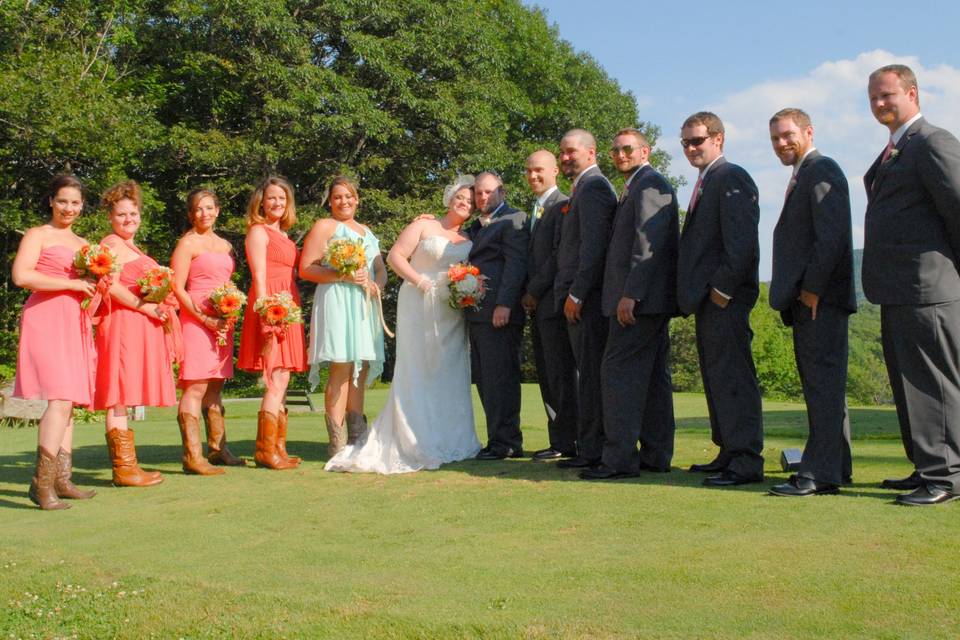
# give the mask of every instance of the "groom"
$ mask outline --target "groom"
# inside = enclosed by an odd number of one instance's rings
[[[469,325],[471,356],[475,383],[485,412],[487,427],[487,444],[477,456],[477,460],[496,460],[523,457],[519,415],[521,406],[520,361],[522,329],[525,317],[520,301],[525,283],[529,234],[526,223],[526,214],[506,204],[502,180],[494,173],[484,172],[477,175],[475,183],[475,204],[480,216],[466,230],[473,244],[468,259],[486,278],[486,293],[477,310],[468,309],[466,315]]]

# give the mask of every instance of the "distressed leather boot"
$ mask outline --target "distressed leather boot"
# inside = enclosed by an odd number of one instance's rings
[[[290,456],[286,449],[286,445],[288,421],[288,410],[285,406],[277,416],[277,444],[276,449],[279,456],[283,459],[293,463],[295,465],[299,465],[303,460],[297,456]]]
[[[210,405],[204,412],[208,449],[207,459],[212,465],[245,466],[247,461],[236,456],[228,449],[225,432],[225,408],[221,405]]]
[[[275,470],[282,470],[296,468],[296,464],[288,460],[283,459],[277,452],[277,441],[278,419],[277,415],[270,412],[260,411],[258,415],[258,429],[255,453],[255,460],[256,466]]]
[[[353,445],[364,436],[368,428],[366,416],[357,412],[348,412],[346,416],[347,438],[347,445]]]
[[[30,499],[43,510],[60,510],[70,508],[69,504],[60,500],[54,488],[57,472],[57,459],[38,446],[35,471],[28,494]]]
[[[347,428],[345,424],[337,424],[329,415],[325,414],[324,417],[329,440],[328,449],[328,458],[332,458],[344,448],[347,440]]]
[[[75,499],[79,500],[90,499],[96,495],[96,491],[92,490],[86,491],[80,489],[71,482],[72,470],[72,452],[68,452],[61,448],[57,456],[57,473],[54,485],[55,491],[59,498]]]
[[[163,478],[159,472],[148,472],[139,467],[136,455],[134,440],[134,434],[132,430],[111,429],[106,432],[106,438],[109,456],[112,464],[113,484],[118,487],[142,487],[153,486],[162,482]]]
[[[185,413],[178,413],[178,419],[183,445],[182,467],[185,473],[201,475],[216,475],[225,473],[224,469],[212,465],[203,457],[199,434],[199,421],[196,416]]]

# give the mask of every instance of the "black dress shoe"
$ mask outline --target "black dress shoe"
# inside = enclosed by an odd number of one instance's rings
[[[551,448],[547,448],[536,451],[532,454],[531,459],[535,461],[544,461],[575,457],[575,452],[565,452]]]
[[[715,473],[724,471],[729,463],[730,462],[719,459],[721,458],[719,456],[710,462],[705,464],[694,464],[690,466],[689,471],[694,472]]]
[[[776,485],[769,489],[769,493],[776,496],[795,497],[803,497],[816,495],[839,494],[839,487],[831,484],[819,484],[811,479],[795,475],[791,475],[787,482],[782,484]]]
[[[902,491],[912,491],[922,487],[924,483],[916,471],[907,477],[902,479],[884,479],[881,483],[881,488]]]
[[[584,469],[598,466],[600,464],[600,460],[589,460],[578,456],[570,459],[559,461],[555,466],[559,468],[575,468]]]
[[[669,473],[672,469],[669,467],[657,467],[643,462],[639,462],[639,470],[642,471],[657,473]]]
[[[522,449],[516,449],[509,447],[497,447],[489,447],[479,452],[475,459],[488,461],[491,460],[500,460],[508,458],[522,458],[524,455]]]
[[[899,495],[895,500],[897,504],[908,506],[929,506],[946,503],[960,498],[960,494],[956,494],[932,484],[927,483],[908,494]]]
[[[762,475],[753,477],[743,476],[730,470],[724,470],[719,474],[705,478],[702,484],[709,487],[726,487],[742,485],[753,483],[759,483],[763,481]]]
[[[611,480],[625,478],[631,478],[638,477],[639,473],[619,471],[601,464],[598,466],[585,469],[578,474],[580,478],[586,480]]]

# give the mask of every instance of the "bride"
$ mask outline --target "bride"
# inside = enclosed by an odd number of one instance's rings
[[[459,230],[473,210],[472,176],[464,176],[445,189],[443,201],[448,210],[442,220],[418,218],[403,230],[388,255],[387,263],[403,280],[398,299],[396,361],[394,374],[386,405],[363,439],[332,457],[324,468],[329,471],[372,472],[387,474],[438,468],[441,464],[474,457],[480,449],[474,426],[468,340],[463,312],[448,307],[446,271],[450,265],[466,261],[472,244]]]

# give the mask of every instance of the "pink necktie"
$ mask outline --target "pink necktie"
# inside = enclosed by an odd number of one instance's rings
[[[787,199],[794,188],[797,182],[797,178],[795,174],[794,174],[788,183],[785,194],[785,200]]]
[[[702,183],[702,172],[698,177],[687,210],[689,212],[693,210],[697,202],[699,195],[700,190]]]
[[[886,162],[890,158],[894,145],[893,141],[891,137],[884,151],[881,162],[882,163]]]

